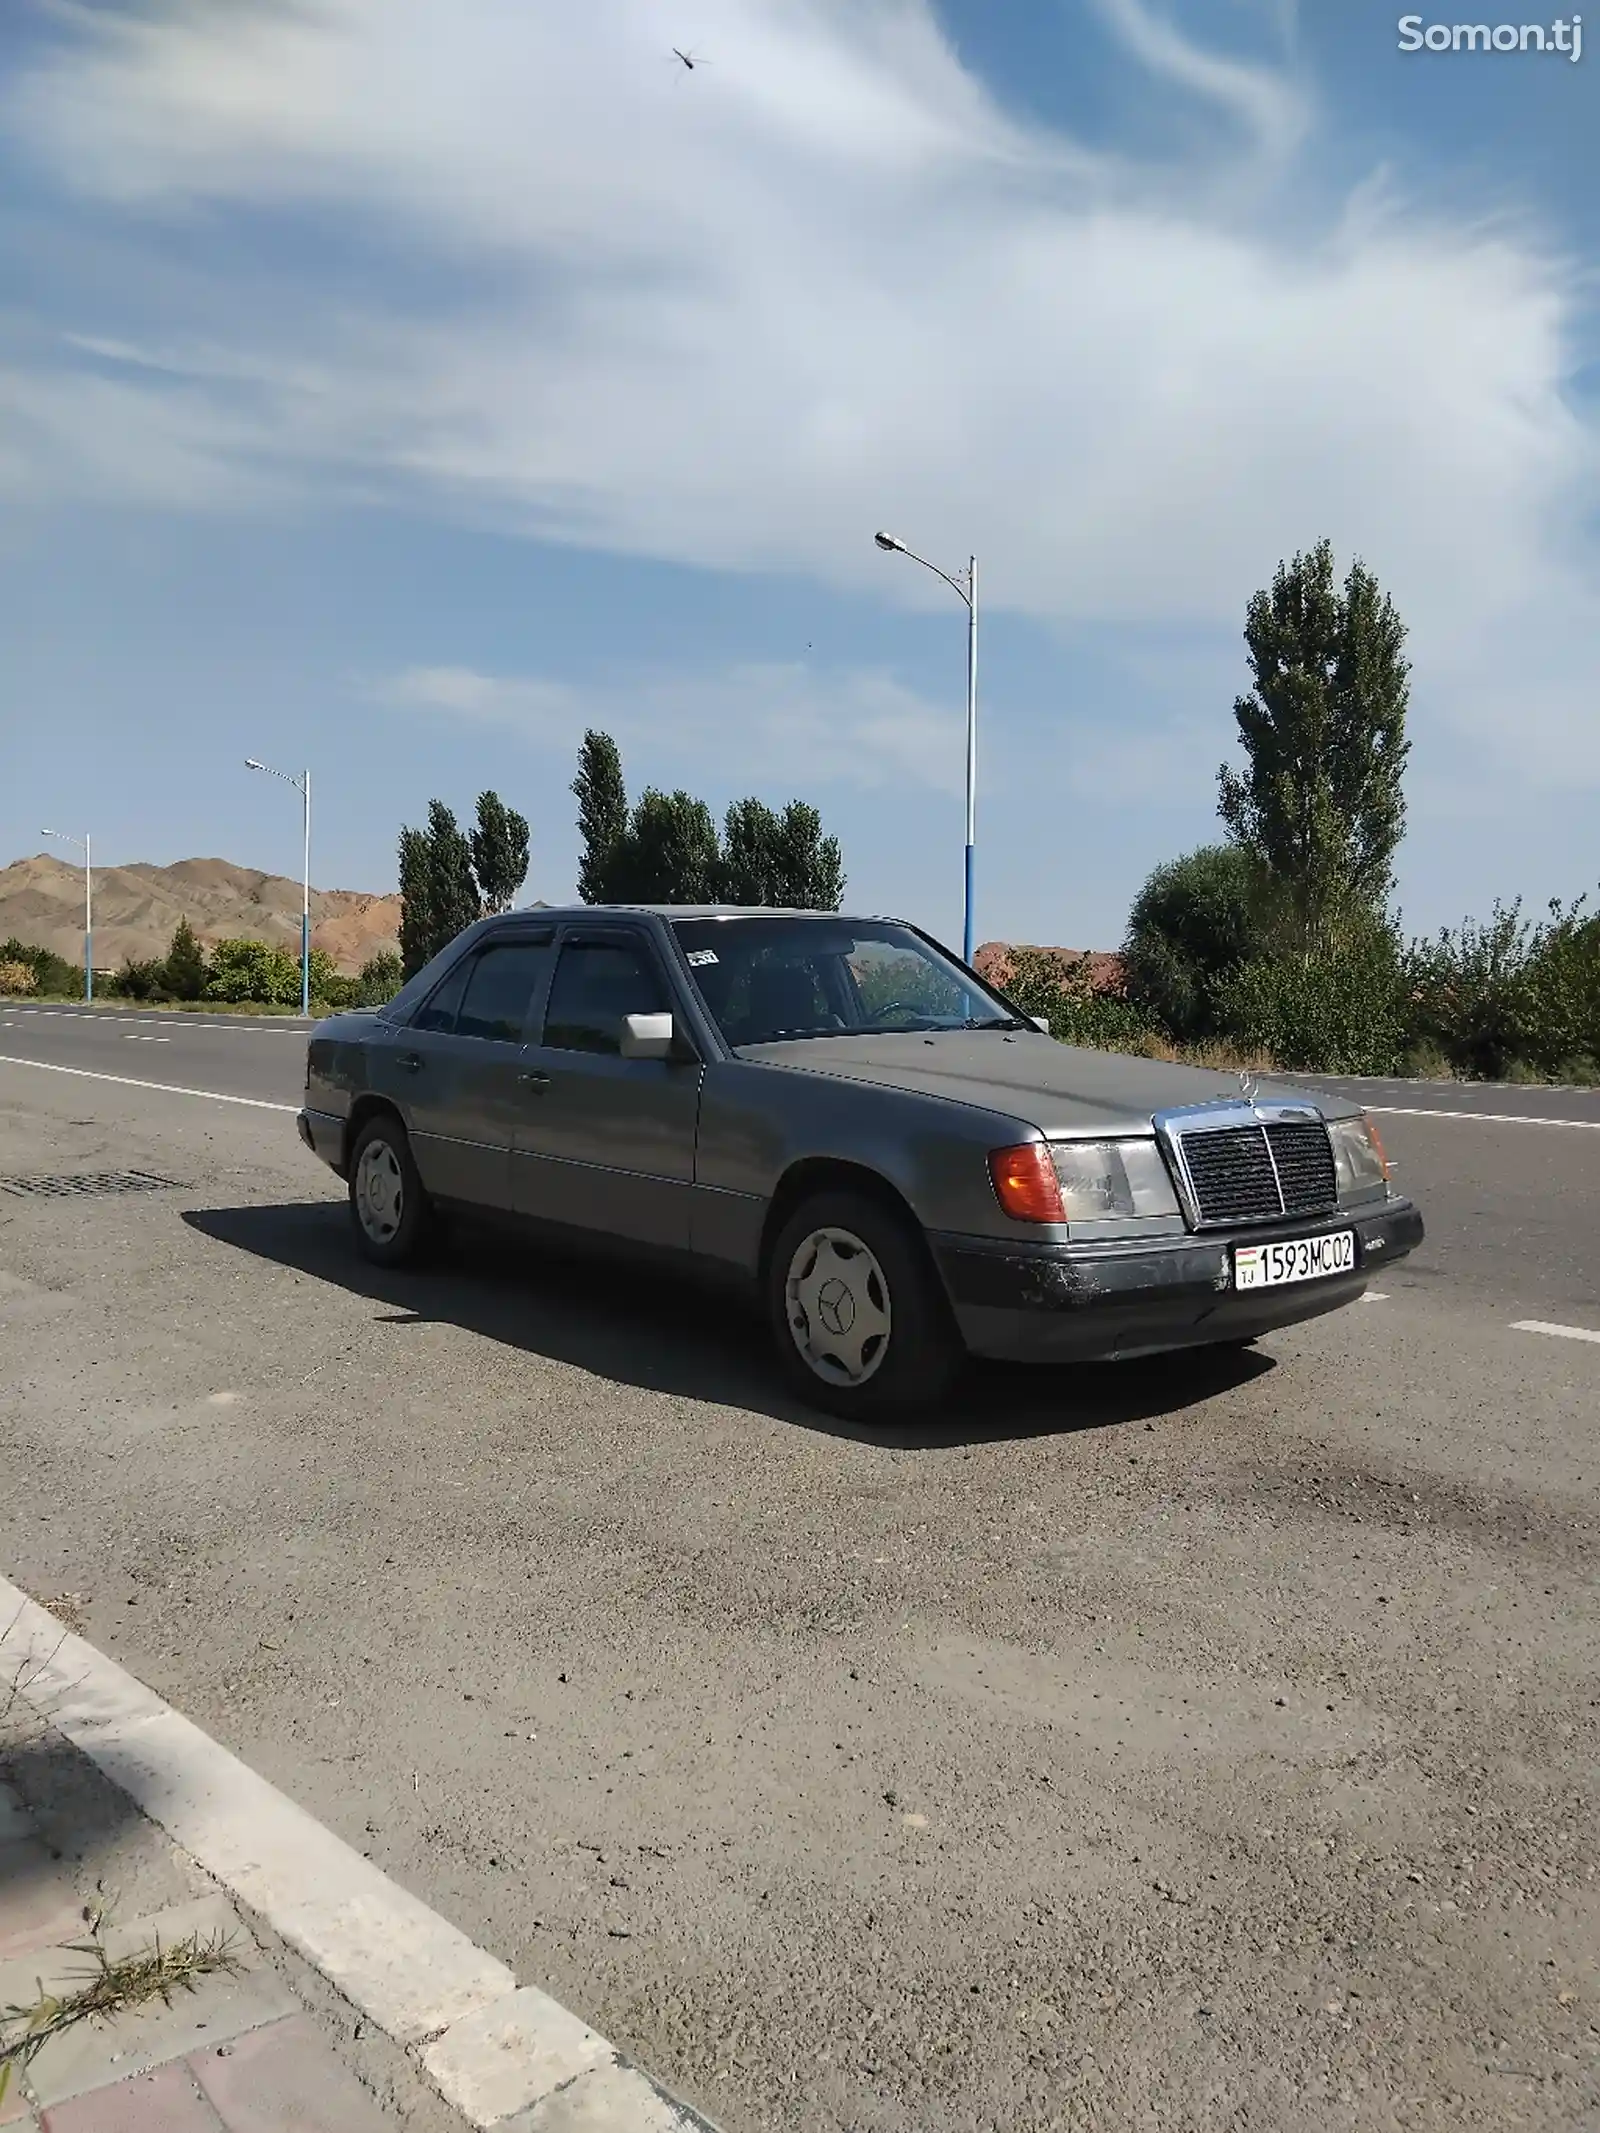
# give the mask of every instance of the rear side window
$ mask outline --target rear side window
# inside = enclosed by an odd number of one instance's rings
[[[545,1019],[543,1041],[547,1047],[614,1055],[620,1053],[623,1018],[628,1015],[667,1012],[672,1004],[657,966],[643,945],[575,940],[564,943],[552,982]]]
[[[486,947],[472,962],[464,996],[454,1020],[457,1036],[520,1044],[536,987],[543,978],[550,953],[549,943],[519,941]]]

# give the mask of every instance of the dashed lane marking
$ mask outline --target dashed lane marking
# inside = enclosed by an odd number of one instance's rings
[[[250,1034],[285,1034],[304,1037],[314,1024],[300,1017],[270,1016],[224,1019],[179,1013],[159,1017],[181,1030],[204,1029]],[[75,1019],[99,1025],[117,1026],[129,1023],[145,1024],[156,1018],[150,1015],[119,1015],[97,1009],[25,1007],[18,1010],[6,1026],[18,1026],[25,1021],[48,1018]]]
[[[1513,1322],[1513,1330],[1522,1330],[1547,1336],[1600,1344],[1600,1330],[1570,1326],[1557,1323],[1528,1320]]]

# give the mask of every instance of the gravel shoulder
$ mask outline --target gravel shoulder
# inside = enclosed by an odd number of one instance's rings
[[[0,1448],[12,1506],[6,1569],[47,1604],[68,1597],[88,1636],[446,1915],[739,2133],[1032,2133],[1069,2124],[1123,2130],[1582,2127],[1600,2106],[1595,1715],[1598,1349],[1519,1336],[1465,1220],[1433,1209],[1467,1125],[1391,1134],[1440,1246],[1393,1276],[1388,1297],[1272,1341],[1259,1356],[1045,1376],[985,1370],[949,1414],[893,1443],[863,1440],[785,1403],[752,1328],[696,1293],[480,1245],[439,1273],[390,1277],[356,1265],[332,1183],[274,1115],[13,1070],[0,1119],[0,1173],[141,1166],[181,1182],[162,1194],[52,1202],[0,1195]],[[1567,1229],[1586,1232],[1569,1134]]]

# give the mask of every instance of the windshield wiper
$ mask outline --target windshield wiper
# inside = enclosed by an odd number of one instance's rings
[[[998,1016],[986,1018],[969,1018],[959,1026],[967,1030],[1023,1031],[1033,1028],[1033,1024],[1025,1019],[1013,1016]]]

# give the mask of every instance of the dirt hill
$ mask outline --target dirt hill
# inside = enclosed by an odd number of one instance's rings
[[[94,870],[94,960],[99,969],[116,969],[127,959],[143,960],[165,954],[178,921],[185,917],[206,945],[223,938],[255,938],[299,951],[302,890],[298,882],[212,858],[194,858],[163,867],[140,863]],[[14,937],[77,961],[83,952],[83,872],[50,854],[43,854],[0,868],[0,939]],[[340,971],[354,973],[376,952],[396,946],[400,913],[398,896],[375,896],[354,890],[312,890],[313,946],[327,951]]]
[[[1015,958],[1019,953],[1047,958],[1064,980],[1069,971],[1085,977],[1095,992],[1120,992],[1125,981],[1125,972],[1121,956],[1113,952],[1076,950],[1053,946],[1037,946],[991,941],[981,945],[974,953],[973,967],[992,984],[1004,992],[1015,970]],[[1081,968],[1086,957],[1087,967]]]

